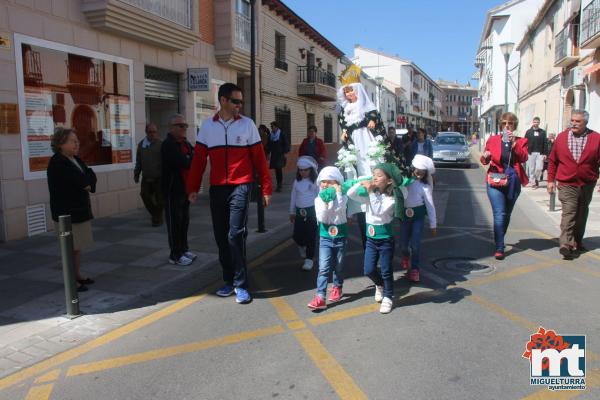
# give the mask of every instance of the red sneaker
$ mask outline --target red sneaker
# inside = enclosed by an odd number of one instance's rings
[[[322,310],[327,308],[327,306],[325,300],[320,297],[321,296],[315,295],[312,301],[308,303],[307,307],[313,310]]]
[[[408,270],[409,268],[410,261],[408,256],[403,256],[402,261],[402,269],[404,270]]]
[[[333,286],[330,292],[330,294],[328,300],[330,302],[336,302],[342,299],[342,288],[337,286]]]
[[[420,282],[420,274],[419,270],[415,269],[411,269],[408,274],[408,278],[410,282],[414,282],[415,283]]]
[[[505,256],[504,253],[505,252],[497,251],[496,251],[494,255],[494,257],[498,260],[503,260]]]

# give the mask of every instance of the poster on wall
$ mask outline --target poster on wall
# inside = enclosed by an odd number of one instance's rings
[[[53,133],[58,128],[69,128],[74,130],[80,142],[79,155],[87,165],[92,166],[98,172],[132,168],[135,160],[132,151],[135,121],[131,105],[133,101],[132,64],[131,60],[21,35],[15,33],[15,53],[17,64],[19,104],[24,171],[25,179],[44,178],[47,165],[53,154],[50,144]]]
[[[131,125],[131,109],[129,97],[123,96],[108,96],[109,109],[110,133],[111,133],[110,142],[112,153],[112,163],[127,163],[132,161],[132,148]]]
[[[52,154],[50,143],[54,128],[52,108],[52,97],[51,92],[42,89],[28,88],[25,92],[25,109],[27,133],[27,139],[29,155],[29,166],[31,171],[44,171]]]

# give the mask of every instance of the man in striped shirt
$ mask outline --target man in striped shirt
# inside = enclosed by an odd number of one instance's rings
[[[571,118],[571,128],[559,134],[553,145],[548,164],[548,193],[553,192],[558,187],[558,197],[562,205],[562,210],[560,244],[560,253],[566,259],[571,259],[580,252],[586,251],[583,245],[583,238],[594,188],[598,179],[600,163],[600,134],[587,128],[589,114],[582,110],[573,110]]]

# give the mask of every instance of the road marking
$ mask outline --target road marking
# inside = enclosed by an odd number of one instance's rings
[[[96,348],[114,341],[128,334],[140,329],[187,307],[192,304],[197,302],[206,296],[206,294],[202,294],[189,297],[181,300],[156,312],[118,328],[86,343],[66,351],[7,377],[0,379],[0,390],[37,375],[82,355]]]
[[[97,372],[109,369],[145,362],[152,361],[175,356],[238,343],[258,338],[276,335],[286,331],[281,325],[276,325],[269,327],[230,335],[198,342],[194,342],[125,356],[73,366],[68,369],[66,376],[70,377]]]
[[[472,294],[466,298],[484,307],[501,315],[515,323],[525,328],[529,331],[536,331],[540,325],[529,321],[522,317],[508,310],[477,295]]]
[[[589,392],[589,390],[600,386],[600,369],[591,369],[586,374],[586,390],[580,391],[575,390],[569,391],[550,391],[547,387],[521,399],[524,400],[569,400]]]
[[[310,357],[326,379],[342,400],[367,399],[367,397],[361,390],[352,378],[326,349],[312,332],[307,329],[302,329],[306,325],[287,301],[282,297],[273,297],[268,299],[275,309],[279,317],[286,322],[289,329],[295,330],[294,335],[305,351]],[[261,286],[268,288],[271,286],[267,277],[262,272],[254,275]]]
[[[61,370],[59,369],[55,369],[37,378],[35,381],[36,384],[42,383],[46,383],[51,382],[59,378]]]
[[[484,307],[501,315],[515,323],[527,329],[528,331],[533,332],[537,331],[541,324],[537,324],[530,321],[520,316],[497,304],[491,302],[477,295],[471,294],[470,296],[464,297]],[[595,361],[600,360],[600,355],[599,355],[589,350],[586,353],[586,358],[590,361]]]
[[[287,324],[289,330],[297,330],[302,329],[306,327],[306,325],[304,321],[299,320],[297,321],[292,321]]]
[[[36,386],[32,387],[27,394],[25,400],[48,400],[52,392],[54,384],[45,384],[47,385]]]
[[[541,262],[500,272],[490,276],[475,278],[457,285],[452,285],[459,287],[465,287],[478,286],[502,280],[510,279],[518,276],[530,273],[553,266],[558,262],[548,261]]]
[[[219,284],[213,284],[202,293],[182,299],[173,304],[139,319],[120,327],[86,343],[68,350],[16,373],[0,379],[0,391],[22,381],[33,377],[84,354],[94,349],[107,344],[179,311],[199,301],[217,288]],[[249,263],[249,268],[254,268],[260,265],[267,259],[277,254],[282,251],[293,242],[292,238],[285,241]]]
[[[380,304],[370,304],[368,305],[360,306],[341,311],[329,313],[315,317],[309,318],[309,323],[314,326],[317,326],[329,323],[363,315],[371,313],[379,310]]]
[[[280,318],[285,322],[295,321],[300,319],[298,315],[292,307],[281,297],[268,299],[275,309]]]
[[[347,374],[343,368],[327,350],[314,334],[310,330],[306,329],[293,333],[306,352],[342,400],[353,400],[368,399],[365,393],[359,388],[351,377]]]

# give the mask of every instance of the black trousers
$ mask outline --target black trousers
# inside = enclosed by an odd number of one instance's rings
[[[276,182],[276,187],[277,189],[281,189],[282,185],[283,176],[282,172],[282,168],[275,168]]]
[[[146,179],[142,177],[140,194],[144,204],[151,216],[153,225],[158,225],[162,224],[162,217],[164,205],[164,197],[161,188],[161,182],[159,178],[153,179]]]
[[[356,213],[358,223],[362,241],[363,251],[366,249],[366,243],[367,239],[366,234],[366,213],[364,212],[359,212],[361,213]]]
[[[247,288],[246,238],[249,201],[252,188],[252,184],[242,184],[240,185],[231,185],[211,186],[209,191],[210,199],[210,205],[214,235],[219,251],[219,258],[222,268],[224,282],[235,287]]]
[[[168,193],[165,198],[165,219],[167,227],[170,252],[170,258],[177,261],[188,249],[189,208],[190,204],[185,193]]]
[[[296,214],[293,233],[293,239],[298,246],[306,246],[306,259],[313,259],[315,254],[316,238],[318,226],[314,210],[312,215],[308,214],[305,218]]]

